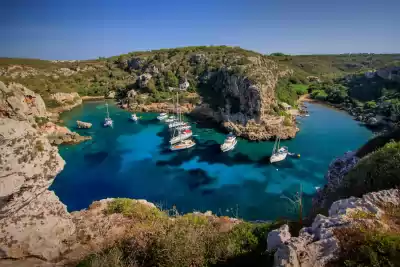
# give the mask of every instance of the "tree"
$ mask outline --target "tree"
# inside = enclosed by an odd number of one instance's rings
[[[154,80],[152,79],[150,79],[147,84],[147,89],[148,89],[150,93],[155,94],[157,91]]]
[[[179,85],[179,81],[178,79],[172,71],[168,71],[166,75],[166,82],[168,86],[173,87],[178,87]]]

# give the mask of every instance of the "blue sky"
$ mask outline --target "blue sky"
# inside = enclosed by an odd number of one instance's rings
[[[234,45],[264,53],[281,52],[292,54],[346,53],[364,52],[383,53],[400,52],[400,17],[398,13],[400,9],[400,0],[329,0],[209,0],[163,0],[124,1],[120,0],[73,0],[65,1],[51,0],[2,0],[0,4],[0,57],[24,57],[48,59],[85,59],[116,55],[133,51],[193,45]]]

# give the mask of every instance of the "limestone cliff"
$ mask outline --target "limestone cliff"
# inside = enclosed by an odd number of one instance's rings
[[[197,107],[192,113],[195,116],[202,118],[211,119],[221,124],[221,126],[229,131],[233,131],[237,135],[250,140],[267,140],[279,135],[283,139],[293,138],[299,129],[295,126],[295,118],[280,116],[273,111],[279,106],[275,96],[275,90],[279,77],[286,75],[286,72],[279,72],[274,62],[261,58],[253,58],[252,63],[247,65],[239,70],[225,69],[221,69],[215,72],[208,73],[201,78],[201,89],[200,93],[203,97],[203,104]]]
[[[395,207],[400,207],[400,190],[392,189],[369,193],[360,198],[353,197],[337,201],[333,203],[329,210],[329,216],[317,215],[311,226],[301,229],[298,237],[290,237],[289,228],[285,227],[275,231],[278,234],[270,234],[268,241],[275,244],[269,249],[276,249],[274,261],[274,266],[285,267],[319,267],[328,266],[329,262],[336,259],[341,250],[340,243],[340,237],[337,233],[337,229],[349,229],[353,228],[358,229],[362,228],[366,230],[369,229],[390,230],[392,221],[382,219],[389,211],[385,209],[389,204]]]

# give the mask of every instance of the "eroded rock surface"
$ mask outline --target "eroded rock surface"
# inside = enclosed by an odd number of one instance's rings
[[[293,237],[288,240],[277,248],[274,259],[274,266],[289,267],[321,267],[325,266],[332,260],[336,258],[340,250],[339,242],[334,233],[334,230],[343,227],[356,227],[363,223],[363,225],[368,224],[380,224],[380,228],[386,228],[384,222],[380,220],[385,213],[384,207],[389,204],[400,206],[400,190],[394,189],[365,194],[362,198],[351,197],[334,202],[329,210],[329,216],[317,215],[311,227],[303,228],[300,232],[299,237]],[[361,213],[370,215],[366,218],[360,218],[356,215]]]

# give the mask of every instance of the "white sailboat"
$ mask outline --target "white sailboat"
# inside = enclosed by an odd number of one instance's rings
[[[236,135],[235,137],[231,132],[226,138],[224,142],[220,147],[222,152],[226,152],[234,149],[237,143]]]
[[[108,103],[104,104],[106,105],[106,108],[107,112],[106,110],[107,114],[106,112],[107,115],[104,121],[104,127],[113,127],[113,120],[110,118],[109,113],[108,107]]]
[[[192,131],[189,129],[180,130],[178,127],[188,126],[187,124],[181,121],[181,117],[180,110],[178,107],[179,103],[178,98],[178,94],[177,92],[177,97],[176,108],[178,116],[178,121],[172,122],[169,126],[169,128],[174,128],[173,134],[172,135],[170,141],[169,141],[171,145],[170,148],[172,151],[185,149],[188,148],[193,147],[196,143],[192,140],[188,140],[192,135]]]
[[[272,154],[270,158],[270,162],[273,163],[285,160],[288,154],[288,147],[285,146],[281,147],[280,146],[280,137],[277,136],[272,152]]]

